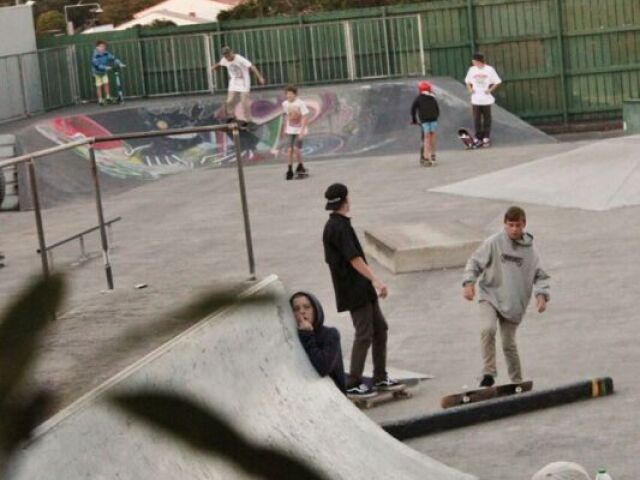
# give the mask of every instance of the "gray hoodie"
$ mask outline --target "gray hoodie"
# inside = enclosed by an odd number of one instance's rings
[[[550,297],[549,275],[543,270],[540,258],[533,244],[533,236],[528,233],[524,233],[522,238],[514,241],[503,231],[488,238],[483,243],[473,254],[466,264],[464,275],[463,284],[474,283],[479,279],[479,300],[488,302],[505,318],[516,323],[520,323],[528,305],[533,291],[535,296],[542,295],[549,301]]]

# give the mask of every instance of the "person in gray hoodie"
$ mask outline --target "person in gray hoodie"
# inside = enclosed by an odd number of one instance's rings
[[[533,236],[524,230],[526,226],[526,214],[522,208],[514,206],[508,209],[504,217],[504,231],[493,235],[484,241],[467,262],[465,269],[463,283],[463,297],[472,302],[476,293],[475,284],[478,280],[480,318],[482,323],[481,340],[484,366],[480,386],[493,386],[497,375],[495,337],[499,324],[503,350],[511,383],[522,383],[522,371],[516,341],[516,331],[523,318],[533,290],[539,313],[543,313],[550,298],[549,276],[543,269],[540,257],[533,245]]]
[[[336,328],[324,326],[324,314],[322,306],[317,298],[311,293],[300,291],[290,296],[290,303],[293,310],[298,330],[299,339],[308,356],[310,361],[320,376],[330,376],[339,390],[344,393],[346,392],[345,377],[339,332]]]

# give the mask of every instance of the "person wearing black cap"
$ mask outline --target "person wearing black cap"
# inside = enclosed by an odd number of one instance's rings
[[[388,377],[386,369],[386,355],[388,326],[378,304],[378,297],[385,298],[388,292],[386,285],[378,279],[368,265],[361,245],[347,215],[350,209],[350,196],[346,186],[338,182],[329,186],[325,192],[326,210],[332,211],[324,228],[323,237],[325,260],[330,269],[338,312],[349,311],[355,328],[355,336],[352,349],[349,373],[347,383],[347,396],[370,396],[373,390],[361,381],[369,348],[372,347],[373,365],[373,385],[376,390],[397,390],[403,386]]]
[[[324,311],[318,299],[311,293],[300,291],[290,296],[290,302],[296,322],[300,341],[308,356],[310,361],[320,376],[329,376],[341,392],[346,393],[345,378],[339,332],[336,328],[324,326]]]
[[[495,103],[495,99],[492,93],[502,81],[493,67],[486,64],[484,56],[480,53],[473,54],[472,65],[468,71],[465,79],[465,83],[471,95],[471,100],[476,138],[476,146],[481,146],[488,147],[490,142],[490,134],[492,117],[491,114],[491,105]]]

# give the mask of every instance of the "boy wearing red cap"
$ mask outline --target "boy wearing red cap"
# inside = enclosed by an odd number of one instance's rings
[[[432,92],[432,87],[430,83],[426,81],[420,81],[418,85],[419,94],[414,101],[411,108],[411,113],[412,123],[421,125],[422,132],[423,146],[420,164],[427,167],[434,165],[436,161],[435,149],[436,143],[436,134],[437,122],[439,115],[439,110],[438,103]]]

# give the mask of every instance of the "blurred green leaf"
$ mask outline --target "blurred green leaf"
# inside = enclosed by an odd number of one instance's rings
[[[4,401],[17,390],[36,357],[38,344],[47,325],[52,321],[54,313],[61,305],[66,289],[66,284],[63,275],[54,275],[46,279],[41,277],[34,280],[5,311],[0,318],[0,402]]]
[[[10,402],[5,403],[2,407],[0,421],[0,448],[8,456],[19,448],[22,444],[30,438],[34,429],[52,413],[54,406],[54,395],[50,392],[43,390],[34,394],[27,398],[14,399]]]
[[[109,401],[120,409],[133,415],[147,423],[185,442],[193,448],[209,454],[218,455],[232,462],[249,474],[255,475],[268,480],[298,479],[313,480],[321,480],[325,478],[296,459],[274,448],[257,445],[244,437],[229,424],[213,412],[189,399],[172,392],[144,391],[129,392],[112,395]]]

